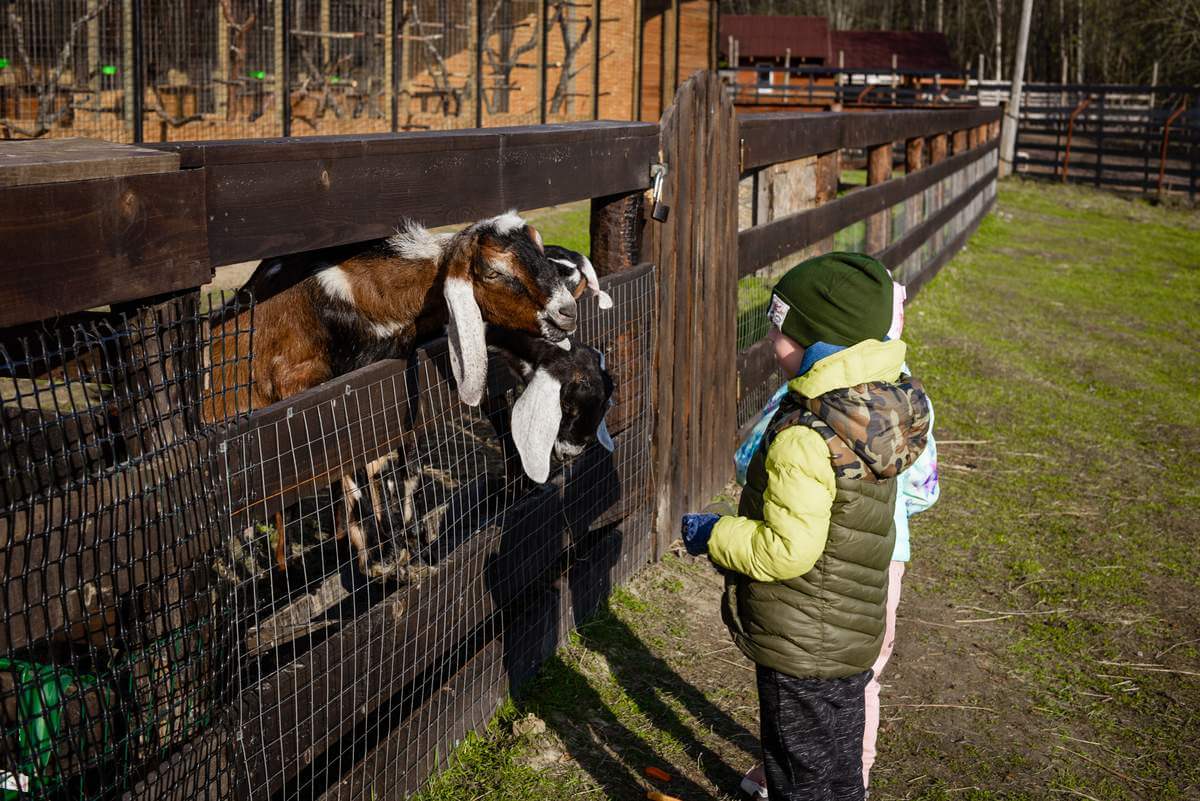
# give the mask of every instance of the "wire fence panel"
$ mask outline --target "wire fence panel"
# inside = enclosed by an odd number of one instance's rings
[[[532,673],[567,631],[649,556],[648,405],[653,274],[646,272],[611,289],[617,310],[587,315],[578,339],[607,353],[618,392],[610,417],[617,448],[612,454],[594,445],[539,487],[526,480],[507,434],[512,384],[496,364],[487,398],[477,411],[458,402],[443,345],[430,346],[399,370],[382,365],[305,402],[268,409],[228,443],[226,455],[232,498],[227,560],[235,578],[236,633],[240,647],[237,689],[245,789],[252,797],[307,798],[325,797],[366,798],[413,790],[467,732],[484,724],[510,687]]]
[[[91,320],[5,342],[0,349],[0,404],[4,409],[0,454],[0,529],[5,599],[0,635],[0,782],[7,797],[111,798],[131,789],[133,782],[185,744],[207,736],[222,725],[235,666],[228,590],[211,557],[219,548],[214,439],[202,421],[201,408],[211,401],[211,366],[204,358],[210,327],[195,295],[125,314],[93,315]],[[200,745],[220,749],[229,741],[209,740]]]

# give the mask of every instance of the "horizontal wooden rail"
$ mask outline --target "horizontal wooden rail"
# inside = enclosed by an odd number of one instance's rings
[[[970,128],[999,120],[1002,113],[999,108],[973,108],[967,109],[907,110],[866,112],[850,114],[833,112],[821,113],[792,112],[744,116],[739,119],[742,144],[741,171],[745,172],[768,165],[841,149],[863,147]]]
[[[906,302],[910,302],[920,289],[931,280],[946,263],[963,249],[971,235],[976,231],[982,222],[992,210],[996,202],[996,197],[992,196],[987,202],[976,217],[946,245],[939,252],[929,263],[923,266],[921,272],[909,279],[906,285]]]
[[[996,181],[997,171],[993,169],[984,174],[965,190],[960,193],[950,202],[915,226],[907,230],[904,235],[874,255],[888,268],[894,270],[900,265],[913,253],[929,241],[934,234],[948,223],[971,202]]]
[[[998,140],[993,140],[916,172],[872,186],[857,189],[830,203],[783,217],[769,223],[741,231],[738,236],[739,276],[745,276],[867,217],[885,210],[922,191],[989,154],[998,147]]]
[[[429,226],[463,222],[515,208],[526,209],[634,191],[649,186],[649,166],[658,152],[658,125],[646,123],[589,122],[572,124],[418,133],[162,144],[155,147],[180,153],[182,168],[204,169],[209,249],[213,264],[226,264],[362,241],[391,234],[401,216],[411,217]]]

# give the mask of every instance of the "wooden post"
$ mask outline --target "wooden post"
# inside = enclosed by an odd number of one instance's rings
[[[138,142],[135,132],[135,115],[138,104],[135,99],[137,87],[141,84],[136,75],[134,54],[135,50],[134,25],[134,5],[139,0],[122,0],[122,49],[121,54],[122,64],[121,68],[123,99],[123,112],[126,136],[129,142]]]
[[[97,108],[101,107],[100,98],[101,83],[100,44],[100,22],[98,16],[90,18],[87,24],[87,85],[95,93],[89,100],[89,105]],[[96,11],[98,0],[88,0],[87,11],[90,17]]]
[[[968,133],[966,129],[953,131],[953,135],[952,144],[953,154],[964,152],[968,149]]]
[[[593,64],[592,87],[592,120],[600,120],[600,111],[601,25],[601,0],[592,0],[592,52]]]
[[[1105,131],[1105,110],[1107,93],[1102,91],[1100,94],[1099,107],[1099,117],[1096,142],[1097,146],[1095,169],[1095,178],[1094,185],[1099,188],[1102,184],[1102,177]]]
[[[925,167],[924,160],[925,139],[921,137],[906,140],[905,155],[905,169],[906,175],[910,175]],[[921,222],[925,213],[925,192],[920,192],[910,197],[905,204],[905,212],[904,229],[905,233]]]
[[[737,117],[728,93],[714,72],[701,72],[686,81],[662,117],[660,138],[662,155],[669,168],[664,187],[664,199],[673,207],[667,223],[647,222],[644,256],[658,268],[658,307],[654,385],[653,481],[656,500],[656,558],[678,536],[679,516],[686,511],[705,507],[731,476],[729,454],[735,440],[737,413],[737,194],[739,144]]]
[[[592,199],[590,219],[590,258],[599,276],[622,272],[630,269],[638,264],[642,246],[642,237],[644,226],[644,192],[638,192],[633,194],[606,196]]]
[[[833,201],[837,198],[838,187],[840,176],[840,151],[835,150],[825,153],[819,154],[817,158],[816,173],[816,187],[815,206],[821,206]],[[834,246],[834,237],[831,236],[820,242],[817,247],[818,251],[822,253],[832,251]]]
[[[868,148],[868,168],[867,183],[872,186],[882,183],[890,179],[892,175],[892,143],[888,142]],[[866,225],[866,253],[876,254],[888,245],[891,225],[891,209],[889,208],[868,218]]]
[[[385,71],[387,83],[387,88],[385,94],[389,118],[389,127],[394,133],[397,129],[398,121],[398,107],[396,91],[398,83],[398,61],[396,53],[397,34],[396,27],[396,16],[398,0],[385,0],[385,18],[384,22],[385,40]]]
[[[287,96],[287,61],[285,50],[287,37],[285,8],[289,0],[273,0],[273,23],[274,27],[273,44],[274,91],[276,103],[276,117],[282,137],[288,135],[288,107],[290,100]]]
[[[223,120],[228,119],[228,108],[230,93],[230,86],[222,81],[230,80],[229,69],[229,58],[230,54],[229,39],[229,23],[219,2],[215,6],[217,30],[217,65],[214,77],[220,78],[220,82],[214,82],[214,99],[217,118]]]
[[[948,154],[949,136],[945,133],[940,133],[933,136],[929,141],[929,165],[935,165],[945,160]],[[926,213],[939,211],[944,206],[944,181],[939,181],[934,188],[932,199],[933,210],[927,208]],[[933,254],[940,253],[942,247],[943,237],[940,229],[933,235]]]
[[[548,0],[538,0],[538,15],[539,35],[537,52],[538,92],[538,118],[539,124],[546,124],[547,118],[547,56],[548,18]]]
[[[483,107],[482,98],[483,85],[482,66],[482,52],[483,46],[481,26],[482,22],[481,5],[480,0],[468,0],[467,6],[469,31],[467,51],[471,58],[472,90],[474,105],[474,128],[482,127],[482,111]]]
[[[322,35],[320,43],[321,61],[321,67],[326,69],[330,62],[331,58],[330,54],[331,40],[327,34],[331,31],[331,5],[330,0],[320,0],[319,9],[319,30]],[[291,0],[276,0],[279,2],[288,2]]]

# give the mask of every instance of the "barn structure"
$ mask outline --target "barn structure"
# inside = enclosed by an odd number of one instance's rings
[[[716,0],[217,0],[66,0],[49,4],[33,0],[13,0],[0,10],[0,137],[87,136],[122,142],[192,140],[464,128],[602,119],[656,119],[686,75],[715,66]]]

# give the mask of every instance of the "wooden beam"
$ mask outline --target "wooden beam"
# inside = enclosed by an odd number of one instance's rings
[[[206,235],[204,177],[202,172],[187,170],[80,181],[10,187],[0,193],[0,251],[6,255],[0,264],[0,328],[46,319],[112,303],[129,301],[205,284],[212,277]]]
[[[21,140],[0,141],[0,187],[9,187],[78,181],[177,171],[179,167],[179,155],[148,148],[119,144],[88,138]]]
[[[909,176],[893,179],[882,184],[857,189],[824,205],[784,217],[767,224],[740,231],[738,235],[738,274],[744,276],[835,233],[848,225],[884,210],[931,186],[991,152],[996,146],[994,140],[982,148],[959,154]]]
[[[297,141],[256,141],[165,144],[162,148],[180,153],[184,167],[204,167],[210,250],[214,264],[227,264],[390,236],[400,216],[409,215],[430,226],[458,223],[516,208],[536,208],[565,202],[644,189],[649,183],[649,163],[657,157],[657,125],[638,123],[589,122],[548,126],[310,138]]]
[[[740,135],[744,142],[741,170],[744,174],[759,167],[843,148],[863,148],[889,141],[899,141],[962,129],[998,118],[1001,110],[994,108],[880,111],[850,114],[790,112],[744,115],[739,118]]]

